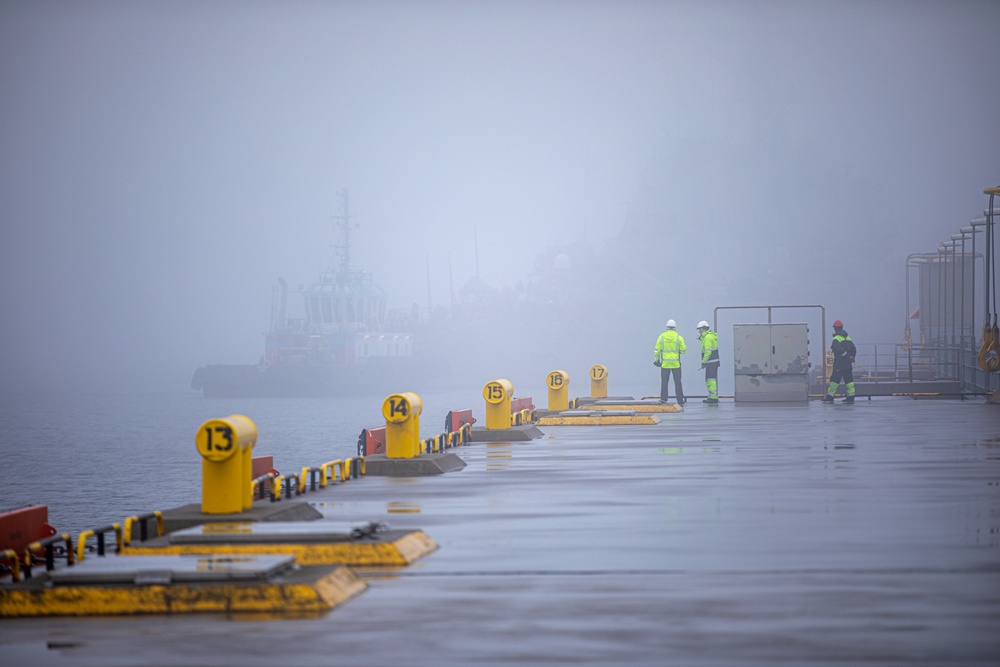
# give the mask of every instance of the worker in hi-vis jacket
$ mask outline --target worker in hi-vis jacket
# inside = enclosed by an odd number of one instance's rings
[[[669,319],[666,324],[667,330],[661,333],[654,349],[654,365],[660,368],[661,378],[660,401],[664,403],[668,401],[670,376],[673,376],[678,405],[683,405],[686,401],[683,393],[680,357],[686,350],[685,340],[676,332],[676,323],[673,319]]]
[[[854,404],[856,390],[853,375],[853,364],[857,353],[856,347],[843,326],[842,321],[838,319],[833,323],[834,335],[831,347],[833,358],[833,367],[827,391],[822,400],[827,403],[833,403],[836,391],[841,381],[845,382],[846,394],[843,404]]]
[[[697,328],[701,342],[702,355],[701,360],[701,368],[705,370],[705,378],[708,396],[703,402],[712,405],[718,405],[718,375],[720,360],[718,349],[718,335],[712,331],[707,321],[700,321]]]

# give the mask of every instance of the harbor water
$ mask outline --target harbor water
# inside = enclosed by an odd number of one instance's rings
[[[7,393],[0,397],[0,455],[5,462],[0,511],[36,504],[49,505],[49,524],[75,537],[80,531],[123,521],[125,517],[201,501],[201,459],[194,445],[195,432],[206,420],[242,413],[253,420],[259,433],[253,455],[272,455],[276,469],[286,474],[336,459],[357,455],[357,439],[362,429],[385,426],[380,407],[384,396],[369,395],[332,398],[240,399],[204,398],[193,390],[172,392],[115,394],[27,394]],[[423,438],[442,432],[447,411],[481,407],[482,399],[474,388],[422,395],[424,406],[421,424]]]

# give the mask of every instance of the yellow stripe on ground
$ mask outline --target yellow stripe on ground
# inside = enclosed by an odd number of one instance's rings
[[[617,416],[583,416],[561,417],[555,416],[541,418],[535,423],[539,426],[580,425],[646,425],[659,423],[660,419],[654,414],[645,415]]]
[[[682,412],[682,407],[675,403],[673,404],[659,404],[637,405],[622,404],[614,405],[588,405],[582,406],[583,409],[592,410],[612,410],[616,411],[623,410],[631,410],[640,413],[667,413]]]
[[[120,584],[13,588],[0,589],[0,617],[49,616],[84,616],[221,612],[232,613],[250,612],[267,613],[283,616],[289,613],[326,612],[345,602],[365,589],[368,585],[345,567],[325,567],[311,580],[300,575],[295,581],[219,583],[193,583],[162,585],[124,585]]]
[[[212,544],[152,545],[133,545],[119,553],[123,556],[204,555],[210,554],[294,555],[297,564],[304,565],[399,566],[407,565],[437,549],[437,543],[422,531],[412,531],[392,542],[360,541],[315,544],[269,543],[241,544],[224,543]]]

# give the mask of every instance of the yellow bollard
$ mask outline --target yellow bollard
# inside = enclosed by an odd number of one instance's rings
[[[420,444],[421,435],[420,424],[420,419],[422,412],[422,399],[415,392],[403,392],[402,395],[408,397],[412,405],[418,406],[413,415],[411,425],[414,448],[414,456],[421,455]]]
[[[252,473],[252,450],[257,438],[257,427],[247,416],[233,414],[223,419],[209,420],[200,427],[196,435],[196,447],[203,458],[202,471],[202,512],[208,514],[223,514],[238,513],[250,508],[252,504],[252,489],[247,483]]]
[[[607,398],[607,369],[603,365],[597,364],[590,368],[591,388],[591,398]]]
[[[569,409],[568,394],[569,376],[565,371],[557,370],[549,373],[546,381],[548,388],[548,411],[561,411]]]
[[[419,416],[422,411],[422,402],[418,395],[410,392],[398,394],[392,394],[384,400],[382,408],[383,415],[386,420],[386,458],[412,458],[419,455]]]
[[[490,430],[499,430],[511,428],[511,400],[513,393],[513,385],[509,380],[502,378],[487,383],[483,389],[483,395],[486,402],[486,420],[485,429]]]

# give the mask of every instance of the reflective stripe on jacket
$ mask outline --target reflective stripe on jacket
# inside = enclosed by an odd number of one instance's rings
[[[702,358],[702,364],[706,365],[711,364],[720,364],[720,359],[718,349],[718,338],[716,333],[710,330],[706,330],[701,336]]]
[[[854,361],[854,357],[852,353],[856,350],[852,340],[845,330],[841,329],[834,336],[831,346],[831,350],[833,354],[833,366],[841,368],[845,368],[852,365]]]
[[[660,334],[654,350],[654,360],[660,360],[662,368],[676,368],[680,367],[679,355],[686,351],[686,345],[683,337],[678,334],[676,330],[670,329]]]

